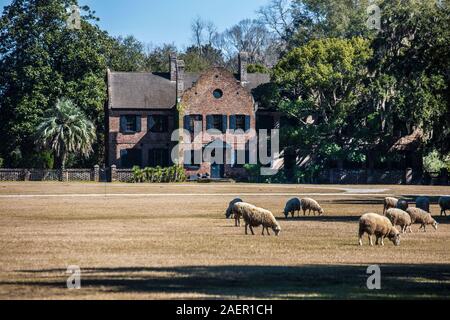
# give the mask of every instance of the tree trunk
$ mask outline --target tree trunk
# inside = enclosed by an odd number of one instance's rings
[[[67,169],[65,167],[67,155],[66,152],[62,152],[61,159],[61,170],[65,171],[63,170]]]

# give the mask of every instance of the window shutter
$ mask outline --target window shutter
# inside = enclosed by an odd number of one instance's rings
[[[136,132],[140,132],[142,131],[141,124],[142,120],[141,122],[141,117],[139,114],[138,117],[137,115],[135,119],[136,123]]]
[[[214,121],[212,120],[214,119],[212,115],[207,115],[207,128],[205,129],[209,130],[213,128]]]
[[[120,131],[121,133],[125,133],[126,129],[126,117],[124,116],[120,116]]]
[[[190,131],[191,127],[190,129],[190,117],[189,115],[185,115],[184,118],[184,129]]]
[[[250,128],[251,121],[251,117],[249,116],[245,116],[245,131],[248,131]]]
[[[227,122],[228,118],[227,115],[222,115],[222,131],[224,134],[227,130],[228,126],[228,120]]]
[[[231,115],[230,118],[230,129],[232,130],[236,130],[236,115]]]
[[[147,119],[147,123],[148,131],[152,132],[153,129],[155,125],[155,121],[153,116],[151,114]]]
[[[168,116],[164,116],[162,117],[163,121],[162,119],[163,123],[163,132],[168,132],[169,130],[169,120]]]

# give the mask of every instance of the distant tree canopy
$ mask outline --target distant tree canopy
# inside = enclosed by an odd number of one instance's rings
[[[279,98],[272,101],[275,107],[298,120],[296,125],[282,126],[283,144],[296,147],[308,154],[313,153],[316,158],[311,163],[321,166],[324,159],[348,160],[349,155],[354,159],[364,160],[366,154],[378,149],[386,152],[397,138],[411,134],[420,128],[423,134],[421,150],[425,152],[436,149],[444,155],[450,152],[450,110],[449,106],[450,60],[450,35],[449,30],[450,14],[448,5],[438,6],[434,1],[379,1],[382,14],[382,30],[377,33],[366,28],[363,19],[366,6],[356,5],[354,1],[294,0],[290,11],[292,22],[289,37],[284,39],[287,49],[273,71],[273,77],[278,93],[270,95]]]
[[[97,21],[86,6],[81,9],[85,14],[81,20],[81,30],[68,30],[66,23],[68,15],[66,9],[75,2],[66,0],[34,1],[16,0],[10,5],[5,7],[0,22],[0,138],[0,152],[4,157],[7,166],[44,166],[46,155],[37,151],[35,144],[35,132],[46,111],[53,108],[58,98],[64,96],[72,100],[96,125],[98,139],[101,143],[104,134],[103,107],[106,96],[105,71],[111,60],[111,47],[114,42],[107,34],[88,21]],[[89,163],[100,163],[103,157],[104,145],[98,142],[94,147],[95,152]]]
[[[284,146],[292,146],[306,154],[316,151],[311,163],[317,169],[328,159],[363,161],[366,154],[379,150],[387,151],[394,141],[419,129],[423,131],[422,152],[438,152],[443,157],[450,152],[450,65],[450,14],[448,1],[404,0],[381,0],[377,2],[382,12],[380,33],[366,27],[368,0],[270,0],[258,10],[258,19],[245,19],[221,31],[211,22],[196,17],[191,26],[192,42],[182,51],[173,44],[148,45],[131,36],[113,38],[95,24],[97,19],[88,7],[82,7],[81,30],[67,29],[68,8],[77,0],[14,0],[4,10],[0,20],[0,155],[4,166],[21,167],[50,167],[55,161],[50,151],[35,149],[35,133],[45,113],[52,110],[60,97],[70,99],[95,125],[97,138],[91,155],[87,160],[75,154],[68,154],[66,166],[89,166],[102,163],[104,158],[104,105],[106,97],[105,77],[107,68],[116,71],[169,72],[169,54],[175,53],[185,61],[187,72],[200,72],[216,64],[237,72],[237,56],[240,50],[249,52],[248,72],[271,73],[273,81],[254,90],[255,98],[260,105],[282,111],[292,119],[281,127]]]

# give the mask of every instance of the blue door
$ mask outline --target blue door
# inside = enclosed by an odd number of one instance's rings
[[[224,165],[216,164],[212,164],[211,167],[211,178],[214,179],[218,179],[223,178],[224,170]]]

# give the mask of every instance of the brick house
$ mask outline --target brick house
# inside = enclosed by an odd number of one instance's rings
[[[244,176],[245,172],[241,165],[236,164],[237,150],[248,151],[248,140],[254,138],[254,133],[247,133],[249,129],[265,128],[270,129],[279,127],[280,115],[276,112],[259,108],[253,96],[254,90],[270,81],[269,74],[247,74],[247,55],[243,52],[239,57],[239,74],[233,74],[223,68],[215,67],[201,73],[189,73],[184,71],[184,62],[174,56],[170,57],[170,72],[166,74],[156,73],[138,73],[108,72],[107,78],[108,86],[108,99],[106,111],[107,141],[107,166],[115,165],[119,168],[168,166],[172,165],[171,153],[174,146],[179,145],[179,159],[183,160],[188,175],[207,174],[214,178]],[[187,162],[187,158],[193,159],[196,151],[204,151],[208,148],[212,149],[223,148],[223,153],[228,155],[226,164],[216,164],[204,159],[199,163]],[[204,132],[202,139],[194,142],[187,139],[172,141],[171,137],[174,130],[180,128],[192,132],[195,124]],[[230,134],[230,130],[242,129],[246,134]],[[211,135],[205,134],[208,129],[216,129],[215,133]]]

